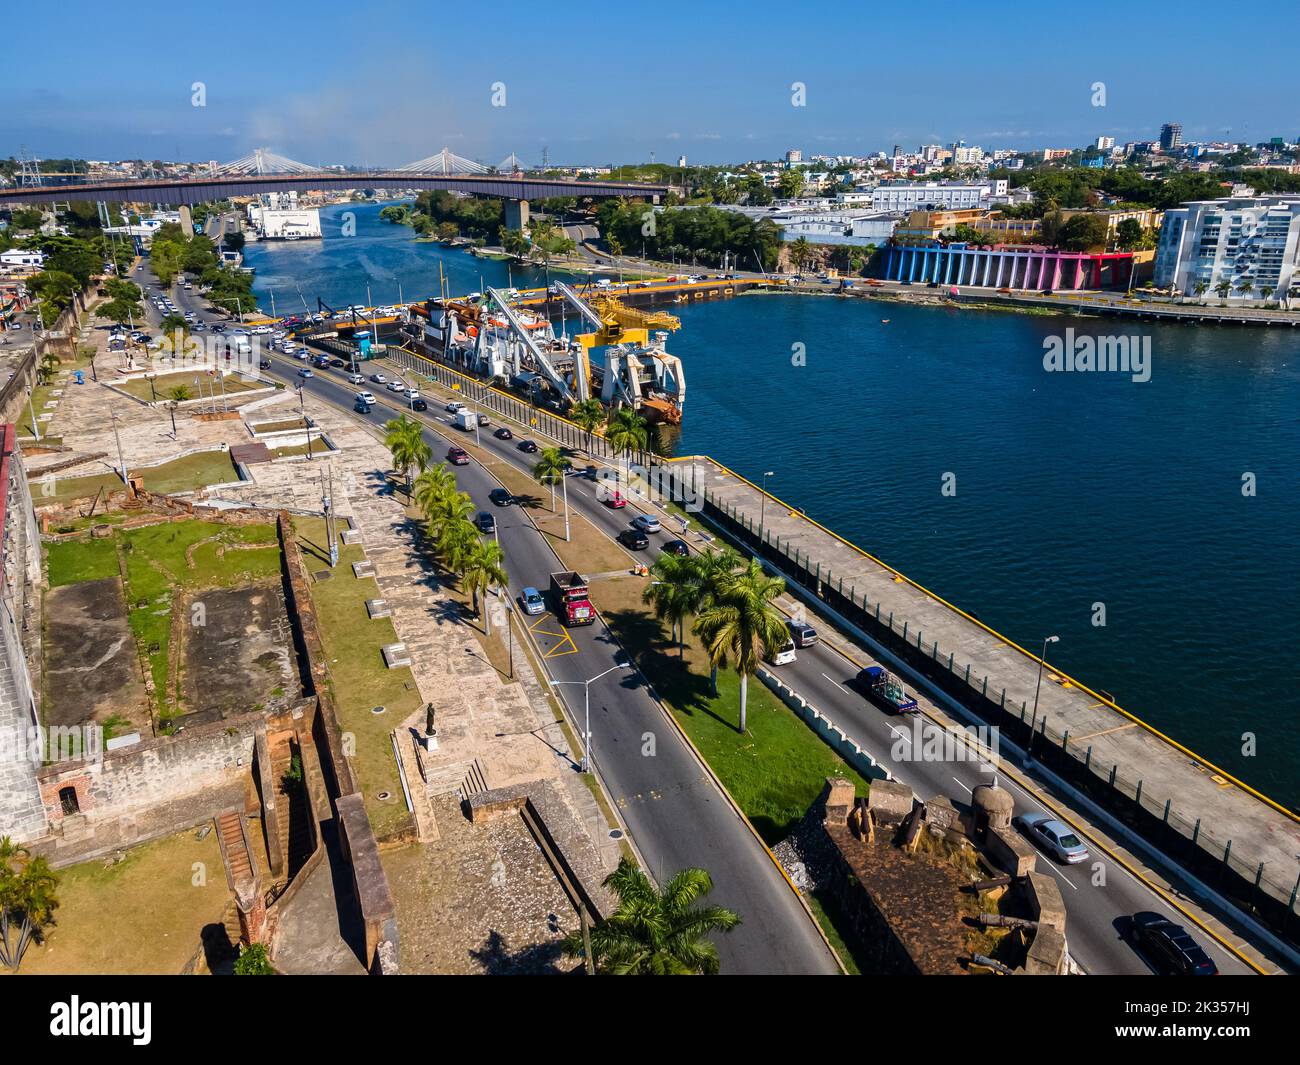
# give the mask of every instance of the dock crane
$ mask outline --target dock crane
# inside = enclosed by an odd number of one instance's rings
[[[537,342],[526,325],[521,320],[505,296],[495,288],[488,288],[487,293],[532,358],[536,367],[565,401],[571,404],[585,400],[589,394],[586,373],[577,372],[579,368],[575,365],[574,388],[570,386],[552,360],[553,353],[546,352]]]

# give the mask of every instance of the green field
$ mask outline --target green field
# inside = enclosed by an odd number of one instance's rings
[[[182,387],[188,389],[190,399],[197,400],[209,396],[215,387],[218,401],[223,391],[227,395],[269,387],[266,383],[259,380],[249,381],[236,374],[229,374],[224,377],[222,384],[218,384],[215,377],[207,377],[205,373],[198,371],[182,371],[156,375],[153,379],[141,378],[113,383],[116,388],[134,397],[148,401],[167,400],[173,388]]]
[[[230,482],[238,479],[237,471],[228,453],[223,451],[209,451],[186,456],[160,465],[131,471],[133,476],[141,476],[146,490],[162,494],[192,491],[210,485]],[[122,490],[125,485],[116,473],[108,472],[89,476],[38,478],[29,478],[34,505],[94,497],[101,490],[106,493]]]
[[[110,537],[105,539],[73,540],[50,543],[47,548],[48,570],[48,584],[52,588],[79,582],[95,580],[119,575],[115,540]]]

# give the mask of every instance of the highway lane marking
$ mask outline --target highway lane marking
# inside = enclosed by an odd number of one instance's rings
[[[822,671],[822,676],[833,684],[847,695],[852,695],[849,691]]]
[[[1049,859],[1045,859],[1045,864],[1049,870],[1055,874],[1060,879],[1074,890],[1078,890],[1077,886],[1067,879],[1060,870],[1056,868],[1053,862]]]
[[[959,779],[954,776],[952,778],[958,785],[964,789],[969,793],[973,794],[973,789],[971,788]]]

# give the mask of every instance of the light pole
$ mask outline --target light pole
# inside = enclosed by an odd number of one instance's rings
[[[765,529],[765,507],[767,495],[766,490],[766,484],[767,478],[774,475],[774,471],[766,471],[763,473],[762,492],[760,503],[760,525],[759,534],[760,544],[762,543]]]
[[[1044,639],[1039,662],[1039,666],[1031,724],[1029,742],[1026,749],[1028,753],[1032,745],[1036,722],[1040,689],[1046,650],[1049,643],[1059,642],[1059,635],[1050,635]]]
[[[617,669],[635,669],[630,663],[619,663],[584,681],[549,681],[553,687],[565,685],[580,685],[584,687],[584,722],[583,755],[580,767],[580,772],[591,772],[591,739],[589,690],[591,684]]]
[[[570,530],[569,509],[567,503],[567,468],[561,470],[561,480],[565,522],[565,541],[570,543]]]

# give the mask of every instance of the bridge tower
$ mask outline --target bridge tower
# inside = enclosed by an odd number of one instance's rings
[[[520,199],[505,199],[505,224],[508,229],[519,231],[526,230],[529,219],[529,201]]]

